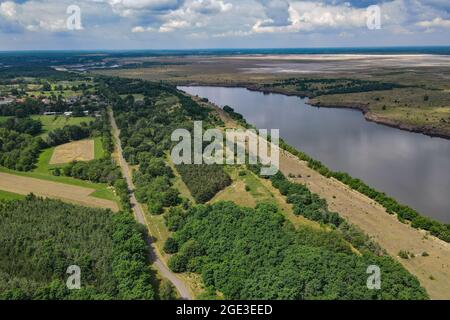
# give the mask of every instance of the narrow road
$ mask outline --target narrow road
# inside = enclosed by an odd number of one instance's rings
[[[113,132],[114,139],[118,154],[119,163],[123,175],[126,180],[129,189],[131,193],[130,196],[130,200],[135,218],[138,222],[144,225],[148,228],[146,219],[145,218],[145,214],[141,206],[136,199],[134,192],[134,185],[130,168],[123,156],[122,148],[120,138],[120,131],[117,126],[112,110],[110,108],[108,111]],[[183,281],[177,277],[174,273],[170,271],[163,261],[159,257],[157,253],[157,249],[149,238],[148,242],[150,254],[153,265],[160,273],[164,277],[172,283],[178,291],[181,298],[187,300],[191,300],[192,298],[189,290]]]

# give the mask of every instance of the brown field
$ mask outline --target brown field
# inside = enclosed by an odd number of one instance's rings
[[[50,164],[60,164],[69,163],[73,161],[88,161],[93,160],[95,155],[94,150],[94,140],[85,140],[72,142],[58,146],[56,147],[50,160]]]
[[[56,198],[68,202],[82,205],[90,207],[96,207],[110,209],[116,213],[119,209],[119,208],[116,202],[109,200],[92,197],[91,194],[97,190],[88,188],[42,180],[28,177],[24,177],[6,173],[0,173],[0,190],[26,195],[32,193],[39,196],[51,198]]]

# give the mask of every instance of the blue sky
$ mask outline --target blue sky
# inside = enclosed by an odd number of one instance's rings
[[[0,0],[0,50],[55,49],[178,49],[203,48],[335,47],[366,46],[441,45],[450,45],[450,0],[390,0],[382,1],[362,0],[354,1],[334,0],[312,1],[281,0],[57,0]],[[82,30],[68,30],[67,25],[68,14],[66,9],[71,5],[77,5],[81,11]],[[367,8],[371,5],[379,5],[381,15],[381,29],[371,30],[367,28]]]

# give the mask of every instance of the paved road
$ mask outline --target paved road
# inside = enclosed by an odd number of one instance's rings
[[[115,121],[112,110],[109,110],[109,115],[115,141],[118,153],[119,163],[120,167],[128,185],[128,187],[131,191],[130,200],[136,220],[147,227],[147,223],[143,209],[136,199],[134,192],[134,184],[133,184],[131,171],[126,161],[123,156],[122,148],[120,138],[120,132]],[[160,273],[164,277],[170,281],[177,289],[182,299],[189,300],[193,299],[185,283],[172,272],[168,268],[165,264],[159,257],[157,253],[157,249],[150,239],[148,241],[149,249],[153,265]]]

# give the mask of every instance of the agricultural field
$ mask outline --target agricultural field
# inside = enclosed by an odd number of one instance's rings
[[[51,158],[49,164],[53,165],[58,164],[64,164],[69,163],[75,161],[89,161],[95,159],[95,143],[93,139],[88,140],[75,141],[68,143],[55,147]]]
[[[116,202],[109,200],[93,197],[92,194],[96,191],[95,189],[71,185],[28,177],[20,176],[8,173],[0,172],[0,190],[6,191],[12,193],[22,195],[27,195],[31,193],[44,197],[54,198],[69,202],[92,207],[96,207],[114,210],[118,212],[119,208]]]

